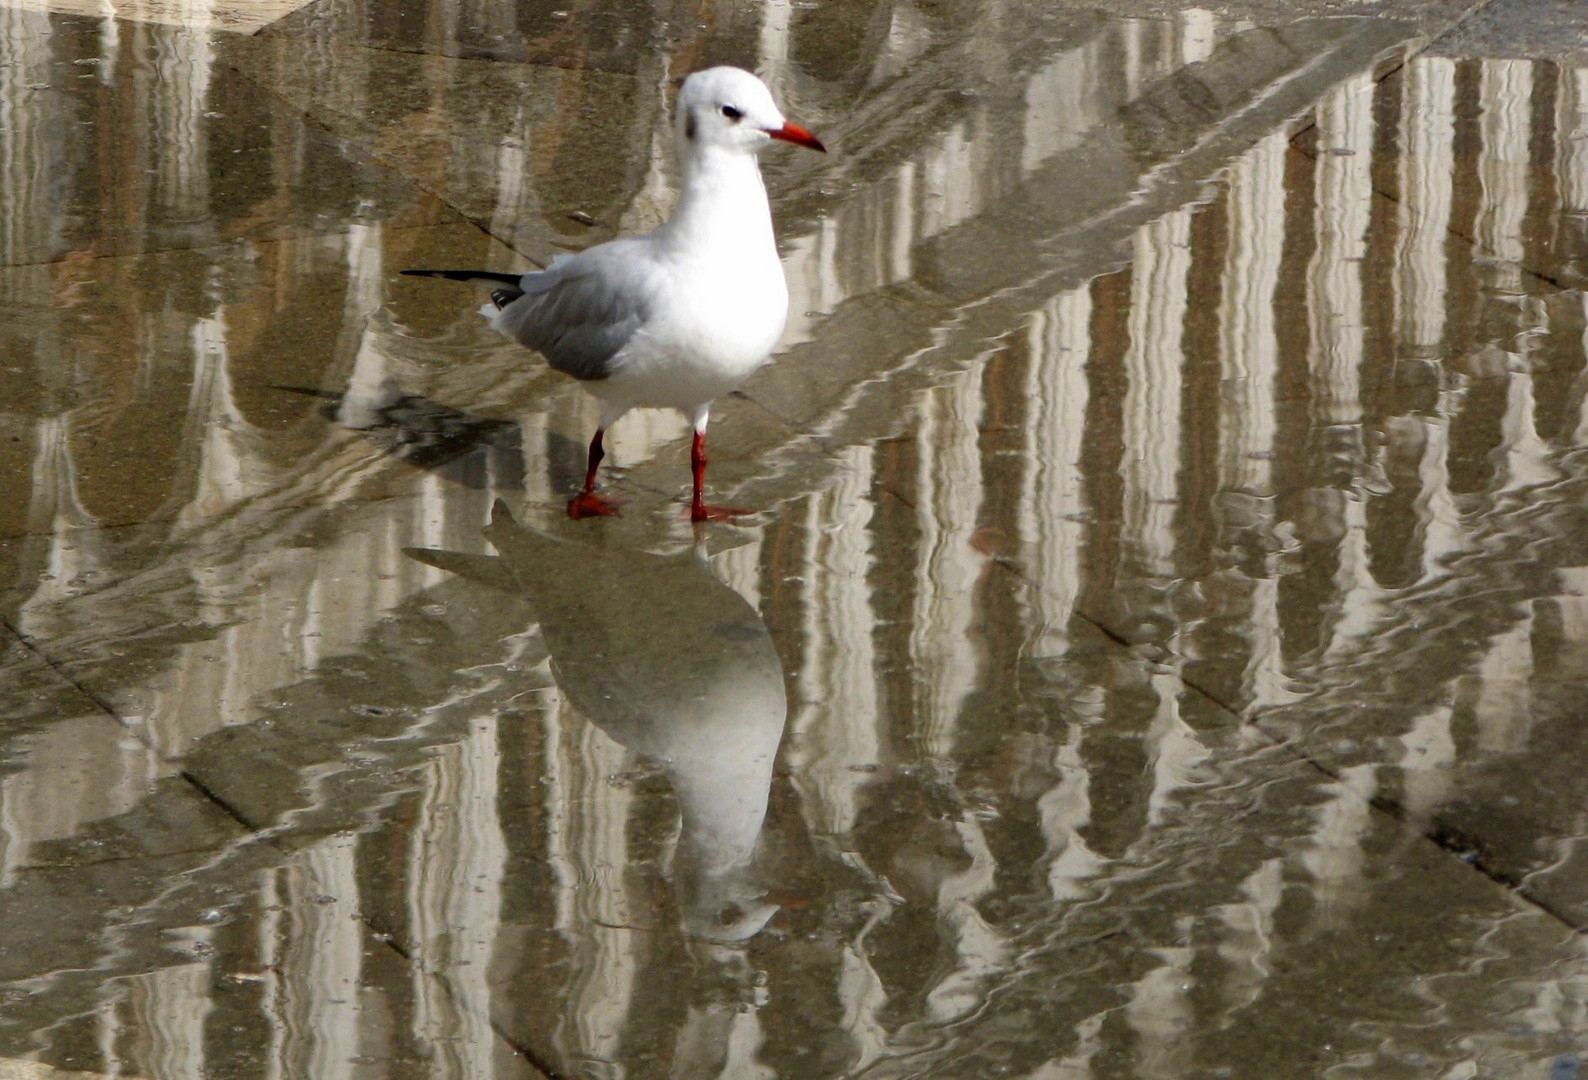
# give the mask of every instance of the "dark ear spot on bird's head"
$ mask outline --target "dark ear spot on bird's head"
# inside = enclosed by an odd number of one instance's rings
[[[693,111],[689,111],[686,115],[685,120],[684,134],[686,139],[691,142],[695,140],[697,133],[697,121]]]

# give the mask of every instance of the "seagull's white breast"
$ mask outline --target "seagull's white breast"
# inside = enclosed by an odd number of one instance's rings
[[[725,252],[715,249],[712,259],[685,256],[663,260],[662,267],[667,277],[666,302],[657,305],[657,314],[629,342],[612,377],[589,388],[604,397],[620,398],[641,406],[678,408],[687,412],[737,388],[766,361],[783,333],[788,309],[788,287],[775,249],[769,243],[763,251]]]

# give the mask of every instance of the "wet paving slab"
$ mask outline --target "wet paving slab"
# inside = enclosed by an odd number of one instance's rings
[[[0,183],[0,368],[0,1076],[980,1077],[1575,1076],[1584,1043],[1581,745],[1588,233],[1588,72],[1564,53],[1528,60],[1488,45],[1509,4],[1442,40],[1425,4],[1369,20],[1308,12],[1020,13],[979,3],[525,7],[327,0],[244,35],[216,34],[198,12],[113,20],[0,6]],[[759,514],[698,532],[683,520],[688,427],[662,413],[629,416],[610,433],[619,519],[566,521],[596,412],[575,388],[488,331],[469,289],[395,274],[434,264],[512,269],[662,220],[673,193],[667,106],[681,74],[714,61],[755,67],[834,153],[766,160],[794,312],[776,361],[713,411],[713,481]]]

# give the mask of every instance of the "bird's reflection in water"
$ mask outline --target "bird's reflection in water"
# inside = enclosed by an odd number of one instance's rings
[[[672,557],[565,541],[516,523],[499,500],[485,535],[500,554],[499,558],[425,549],[407,549],[413,558],[528,600],[538,620],[558,686],[575,708],[620,744],[658,764],[676,792],[683,821],[672,873],[688,933],[714,943],[743,941],[758,933],[777,910],[754,880],[753,855],[766,812],[773,766],[788,714],[782,668],[768,632],[757,612],[691,554]]]
[[[333,393],[301,387],[279,386],[275,389],[322,399],[324,417],[345,429],[360,432],[383,451],[418,468],[436,472],[447,479],[476,491],[489,487],[507,490],[522,487],[525,471],[521,427],[512,421],[478,416],[403,390],[395,380],[388,378],[364,392]]]

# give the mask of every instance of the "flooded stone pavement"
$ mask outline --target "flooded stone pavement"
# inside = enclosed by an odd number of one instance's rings
[[[1448,34],[1462,12],[1406,3],[1367,19],[1291,11],[1047,12],[981,0],[687,4],[330,0],[223,5],[17,0],[0,6],[0,1077],[1394,1077],[1576,1077],[1588,1042],[1588,817],[1580,720],[1588,651],[1588,59],[1499,55],[1500,2]],[[832,153],[766,155],[795,313],[776,361],[713,413],[715,494],[762,510],[737,526],[687,524],[687,426],[672,415],[631,414],[610,433],[622,518],[574,523],[561,516],[597,414],[577,388],[486,328],[471,290],[396,274],[437,264],[508,269],[660,222],[670,204],[669,98],[684,72],[722,61],[755,68]]]

